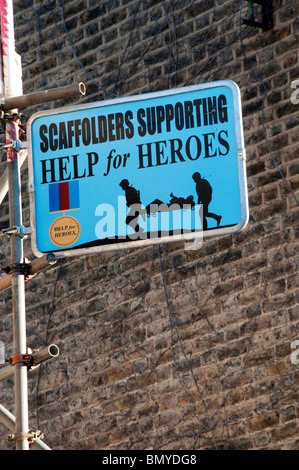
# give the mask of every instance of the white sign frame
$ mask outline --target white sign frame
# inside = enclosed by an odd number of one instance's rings
[[[31,116],[27,125],[27,133],[29,145],[29,183],[30,203],[31,225],[35,228],[32,237],[32,248],[35,255],[39,257],[49,252],[55,253],[57,257],[79,255],[117,249],[132,248],[160,243],[169,242],[180,240],[191,241],[198,236],[207,237],[226,235],[242,230],[247,224],[249,215],[248,206],[247,181],[246,174],[246,154],[244,145],[240,91],[236,83],[230,80],[221,80],[219,81],[152,93],[144,94],[85,104],[60,108],[38,112]],[[49,144],[50,126],[46,127],[45,122],[54,121],[58,119],[60,124],[65,119],[73,118],[70,122],[74,122],[74,116],[78,113],[97,113],[108,114],[109,110],[126,109],[141,106],[149,106],[154,103],[162,102],[165,110],[167,100],[172,100],[173,104],[177,100],[186,98],[188,102],[188,97],[203,96],[203,92],[207,98],[199,98],[200,103],[192,115],[192,119],[196,117],[196,113],[207,99],[211,96],[217,95],[219,89],[218,98],[225,95],[223,90],[227,90],[227,97],[231,96],[231,107],[229,111],[232,115],[230,117],[230,132],[234,133],[233,142],[225,142],[224,138],[228,135],[225,125],[225,120],[223,120],[224,126],[220,124],[218,115],[218,123],[207,124],[205,129],[202,123],[203,130],[209,130],[210,131],[205,133],[192,129],[193,134],[188,137],[188,141],[190,153],[190,165],[194,163],[194,172],[198,171],[197,160],[201,157],[201,162],[216,162],[226,158],[226,151],[225,147],[229,147],[233,154],[235,170],[234,183],[238,189],[238,202],[237,200],[239,218],[237,223],[215,226],[207,230],[202,230],[200,235],[193,232],[188,232],[181,234],[172,234],[168,236],[160,236],[148,239],[134,239],[133,237],[129,240],[97,245],[97,239],[93,240],[89,243],[80,244],[79,242],[72,243],[65,247],[53,245],[46,249],[40,247],[40,243],[37,239],[42,232],[41,239],[50,237],[49,227],[46,223],[37,221],[43,212],[47,212],[45,198],[44,202],[40,202],[43,197],[45,187],[54,181],[50,180],[54,166],[54,160],[57,160],[55,164],[60,166],[60,174],[66,178],[67,172],[67,165],[69,162],[65,156],[67,154],[80,159],[81,155],[81,147],[75,149],[71,147],[67,150],[61,150],[57,153],[54,151],[49,150]],[[213,152],[212,145],[212,136],[214,132],[218,132],[218,145],[220,141],[222,145],[216,152],[220,153],[213,159],[214,155],[210,154],[203,156],[199,154],[199,147],[203,152],[203,145],[199,141],[199,137],[208,135],[205,142],[206,152]],[[83,181],[87,180],[87,176],[94,176],[93,171],[93,166],[95,163],[95,155],[91,152],[87,153],[89,160],[89,174],[87,168],[85,169],[86,177]],[[141,165],[145,158],[143,154],[146,144],[140,144],[136,145],[139,149],[139,169],[145,170]],[[158,151],[160,160],[164,158],[163,167],[166,159],[161,142],[166,142],[160,136],[154,135],[154,139],[160,139],[159,142],[160,147]],[[191,138],[197,142],[197,154],[191,154],[190,146]],[[180,135],[176,128],[176,132],[168,131],[167,138],[174,142],[175,140],[174,135]],[[43,160],[43,176],[44,180],[40,184],[41,177],[41,173],[37,176],[37,167],[39,169]],[[169,163],[177,163],[178,173],[180,175],[180,162],[177,157],[181,154],[177,152],[176,159]],[[128,140],[123,138],[119,144],[125,149],[128,144]],[[82,177],[83,171],[77,168],[77,178]],[[112,154],[111,156],[109,174],[112,175]],[[187,109],[185,104],[185,124],[187,127],[186,109]],[[76,163],[78,167],[78,161],[73,161],[73,172]],[[61,227],[55,226],[53,230],[59,231]],[[81,233],[83,225],[78,222]],[[41,130],[43,125],[46,130],[44,134]],[[39,146],[44,152],[41,156],[41,150],[37,150]],[[40,138],[37,140],[37,131],[39,131]],[[52,143],[57,143],[57,139],[52,139]],[[109,152],[106,151],[107,164]],[[165,126],[166,133],[166,124],[162,121],[161,125]],[[36,204],[43,204],[38,209]],[[105,168],[108,174],[108,164]],[[159,107],[155,106],[155,113]],[[140,123],[145,122],[140,118]],[[98,143],[98,148],[103,144]],[[197,116],[197,128],[199,118]],[[47,158],[50,152],[51,158]],[[193,192],[196,198],[195,188]],[[189,113],[189,123],[191,118]],[[176,127],[180,123],[176,122]],[[125,177],[124,172],[121,177]],[[219,136],[222,131],[222,137]],[[120,170],[114,170],[115,173]],[[172,122],[169,127],[174,124]],[[59,158],[55,157],[59,154]]]

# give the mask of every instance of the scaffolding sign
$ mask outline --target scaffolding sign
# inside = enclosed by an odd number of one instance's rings
[[[33,115],[28,122],[30,184],[32,224],[36,229],[32,238],[34,252],[38,256],[50,252],[65,256],[90,252],[123,248],[179,240],[189,241],[197,238],[231,233],[242,229],[246,224],[248,215],[244,149],[239,88],[233,81],[224,80],[206,84],[94,103],[39,112]]]

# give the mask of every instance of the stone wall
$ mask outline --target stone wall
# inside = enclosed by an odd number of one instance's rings
[[[238,233],[204,240],[202,249],[187,252],[181,242],[61,259],[56,266],[39,274],[26,283],[26,302],[28,346],[35,350],[53,342],[60,347],[60,357],[29,373],[30,427],[42,431],[49,446],[56,450],[141,449],[298,449],[298,398],[299,364],[290,344],[299,338],[298,323],[298,168],[299,110],[298,31],[298,2],[290,0],[273,0],[273,29],[265,31],[239,22],[248,16],[248,3],[234,0],[197,1],[125,0],[64,0],[14,0],[16,50],[22,56],[24,93],[82,82],[87,84],[87,95],[23,110],[23,122],[35,111],[71,104],[78,104],[224,79],[235,80],[241,91],[247,165],[250,219],[246,228]],[[4,343],[7,356],[11,355],[13,342],[11,290],[1,292],[0,338]],[[1,403],[14,414],[14,381],[10,380],[0,384]],[[22,168],[24,223],[29,224],[29,204],[26,162]],[[9,241],[1,237],[1,267],[9,265]],[[6,198],[0,209],[1,227],[8,227],[8,206]],[[0,425],[1,449],[14,448],[7,440],[8,429]],[[25,255],[32,260],[30,238],[25,242]],[[0,169],[7,167],[4,154]]]

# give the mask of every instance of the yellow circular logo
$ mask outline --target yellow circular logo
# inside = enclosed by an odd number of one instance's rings
[[[51,225],[49,231],[49,235],[52,242],[56,245],[60,247],[68,247],[75,243],[78,239],[81,232],[81,228],[79,223],[74,217],[70,216],[61,216],[54,221]]]

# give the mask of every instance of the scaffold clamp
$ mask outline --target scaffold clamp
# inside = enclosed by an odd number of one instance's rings
[[[11,228],[3,229],[0,234],[0,235],[4,236],[5,235],[17,235],[21,237],[22,238],[27,238],[27,235],[33,232],[33,227],[15,226]]]
[[[27,439],[30,445],[31,444],[36,440],[45,438],[44,437],[44,435],[39,430],[35,431],[32,431],[32,430],[27,433],[22,432],[18,433],[13,433],[9,434],[8,439],[10,441],[17,442]]]
[[[18,355],[14,355],[10,357],[8,363],[12,366],[18,363],[23,363],[21,364],[28,366],[26,367],[30,367],[32,363],[32,355],[28,354],[22,354]]]

